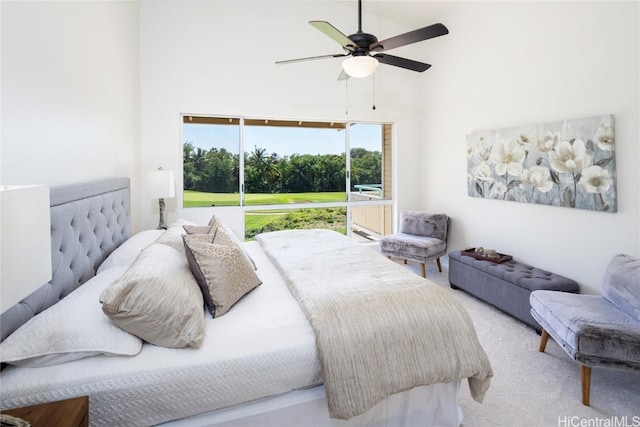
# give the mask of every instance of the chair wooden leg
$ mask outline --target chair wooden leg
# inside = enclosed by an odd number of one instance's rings
[[[425,263],[421,263],[421,269],[422,277],[425,278],[426,278]]]
[[[391,255],[387,255],[387,258],[390,259],[392,258]]]
[[[407,262],[407,259],[404,259],[404,263],[406,266]]]
[[[590,406],[590,387],[591,371],[591,367],[583,365],[581,365],[581,372],[582,394],[582,403],[586,406]]]
[[[544,352],[549,338],[549,335],[547,331],[543,329],[541,333],[541,339],[539,347],[539,352]]]
[[[436,261],[439,272],[442,273],[442,269],[440,259],[438,258],[437,257]]]

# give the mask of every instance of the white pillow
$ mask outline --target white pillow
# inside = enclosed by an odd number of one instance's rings
[[[183,241],[182,236],[187,232],[181,227],[170,227],[161,234],[157,239],[155,243],[166,245],[171,247],[179,252],[184,254]]]
[[[97,270],[97,274],[114,267],[125,266],[131,265],[141,251],[159,238],[164,232],[164,230],[144,230],[132,236],[112,252],[102,263]]]
[[[148,342],[160,346],[177,348],[186,346],[199,347],[204,339],[205,333],[204,300],[199,287],[190,270],[183,247],[180,252],[167,245],[154,243],[142,251],[136,260],[120,278],[104,290],[100,296],[103,311],[115,324]]]
[[[193,222],[185,219],[180,218],[170,223],[167,225],[168,229],[177,227],[181,228],[185,225],[195,225],[197,224]]]
[[[55,365],[100,354],[133,356],[139,353],[142,347],[142,341],[137,337],[124,331],[112,323],[102,311],[99,299],[100,293],[126,271],[126,267],[116,267],[108,270],[94,277],[53,306],[31,319],[4,340],[0,345],[0,362],[25,367],[38,367]]]

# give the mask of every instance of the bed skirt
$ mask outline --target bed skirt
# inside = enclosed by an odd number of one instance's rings
[[[460,381],[449,383],[441,383],[419,387],[393,395],[378,404],[365,413],[347,420],[333,419],[329,417],[324,386],[319,386],[307,389],[297,390],[275,397],[167,423],[160,425],[164,427],[289,427],[381,427],[385,426],[404,427],[426,426],[441,427],[457,427],[462,424],[463,414],[458,404]]]

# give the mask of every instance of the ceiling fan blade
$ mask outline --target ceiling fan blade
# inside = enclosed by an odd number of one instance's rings
[[[437,23],[426,27],[415,30],[399,35],[374,43],[369,47],[373,51],[381,52],[432,38],[448,34],[449,32],[447,28],[441,23]]]
[[[352,41],[344,34],[328,22],[324,21],[309,21],[309,25],[310,24],[331,38],[337,42],[345,49],[349,51],[354,51],[356,47],[353,41]]]
[[[373,56],[381,63],[398,67],[403,68],[414,71],[421,72],[425,71],[431,67],[432,65],[408,59],[386,54],[377,54]]]
[[[278,64],[286,64],[306,61],[311,60],[321,59],[328,58],[342,57],[349,56],[346,54],[332,54],[328,55],[325,55],[309,57],[300,58],[287,60],[276,61],[275,63]]]

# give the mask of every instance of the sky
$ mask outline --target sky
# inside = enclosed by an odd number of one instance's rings
[[[244,126],[244,150],[250,152],[254,150],[254,146],[266,149],[268,153],[276,153],[280,156],[289,156],[295,153],[300,154],[340,154],[345,152],[345,130],[278,127]],[[190,142],[196,147],[208,150],[213,147],[224,148],[232,152],[238,152],[239,126],[196,124],[183,124],[183,143]],[[360,123],[352,126],[350,132],[351,148],[362,147],[372,151],[381,151],[381,125]]]

